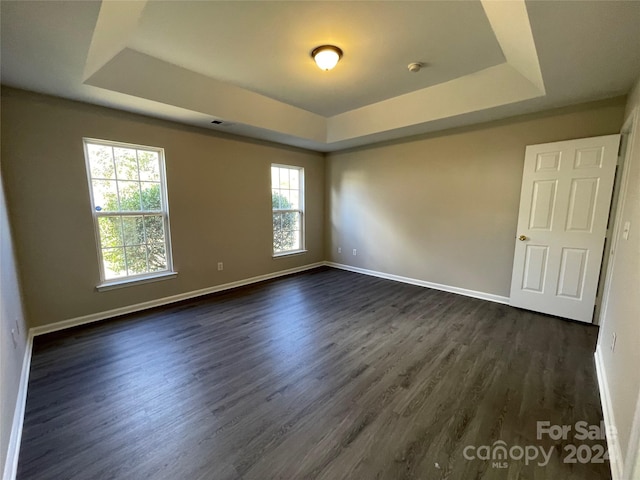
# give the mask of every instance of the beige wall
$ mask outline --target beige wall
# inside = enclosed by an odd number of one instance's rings
[[[26,313],[31,327],[39,326],[317,262],[323,260],[324,188],[324,163],[322,154],[234,137],[109,109],[3,88],[2,93],[2,165],[10,216],[17,247],[17,257],[23,282]],[[179,274],[175,279],[101,292],[94,290],[100,279],[83,153],[82,136],[161,147],[165,148],[174,265]],[[270,166],[272,162],[305,167],[307,254],[273,259],[271,253]],[[217,261],[224,261],[224,271],[217,272]]]
[[[23,291],[24,303],[30,326],[34,327],[326,260],[501,296],[508,296],[525,145],[619,132],[626,104],[620,98],[326,155],[230,136],[109,109],[2,88],[2,171]],[[174,260],[178,278],[103,292],[95,291],[99,273],[82,146],[83,136],[165,147]],[[606,344],[612,331],[618,332],[616,354],[604,353],[617,421],[630,426],[639,386],[629,381],[629,366],[639,365],[637,319],[640,313],[630,291],[638,292],[638,226],[632,222],[631,240],[616,253],[612,294],[600,340]],[[304,166],[306,184],[307,254],[277,259],[271,257],[269,166],[273,162]],[[2,251],[2,434],[1,452],[5,455],[6,419],[13,413],[24,346],[24,325],[6,220],[0,208]],[[622,217],[639,219],[640,137],[637,133],[630,182]],[[6,332],[17,318],[23,337],[15,351]],[[627,111],[639,102],[639,86]],[[224,261],[225,271],[217,272],[216,262]]]
[[[525,145],[616,133],[620,131],[624,109],[624,97],[589,104],[380,145],[329,154],[327,165],[327,258],[334,262],[435,283],[502,296],[509,294]],[[357,248],[357,257],[351,254]]]
[[[27,328],[22,307],[18,278],[15,264],[13,247],[7,215],[2,178],[0,173],[0,474],[5,470],[9,443],[18,393],[23,362],[27,341]],[[14,344],[11,333],[13,328],[16,344]]]
[[[635,108],[635,124],[632,130],[626,159],[624,183],[618,205],[619,209],[616,240],[611,260],[609,293],[605,293],[605,305],[602,313],[598,344],[598,350],[607,382],[607,386],[618,436],[623,465],[626,470],[622,479],[640,478],[640,471],[632,472],[633,465],[640,460],[638,438],[640,434],[640,375],[637,370],[640,365],[640,303],[637,298],[640,291],[640,78],[629,97],[625,117],[630,120]],[[621,237],[620,229],[628,220],[631,227],[627,241]],[[614,352],[610,348],[614,332],[617,338]],[[635,441],[632,441],[632,433],[635,427],[636,433]]]

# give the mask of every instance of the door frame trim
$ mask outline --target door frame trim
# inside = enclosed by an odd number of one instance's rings
[[[611,250],[616,251],[619,243],[619,235],[622,224],[622,213],[626,204],[625,195],[629,185],[630,164],[629,160],[635,138],[635,126],[638,119],[638,114],[639,108],[635,107],[627,118],[622,127],[620,132],[621,136],[627,136],[627,146],[622,161],[622,172],[618,192],[614,191],[613,195],[617,195],[617,200],[615,216],[613,220],[612,235],[610,246],[603,256],[607,257],[607,267],[603,286],[602,301],[598,317],[592,322],[596,325],[601,326],[607,310],[607,304],[610,296],[611,280],[614,264],[611,260]],[[613,202],[610,208],[613,208]]]
[[[609,386],[607,380],[601,348],[599,337],[595,355],[599,387],[610,454],[610,464],[613,480],[622,480],[637,475],[640,463],[640,395],[637,399],[627,451],[623,452],[615,432],[616,425],[610,398]],[[618,248],[623,221],[622,213],[626,204],[625,195],[629,185],[632,153],[635,153],[633,148],[636,142],[635,134],[639,131],[638,124],[640,120],[640,107],[635,107],[625,121],[621,130],[621,135],[628,135],[627,146],[622,162],[622,171],[614,221],[611,245],[615,255]],[[615,259],[609,259],[604,284],[600,313],[597,320],[601,329],[606,322],[606,316],[611,289],[611,280],[615,267]]]

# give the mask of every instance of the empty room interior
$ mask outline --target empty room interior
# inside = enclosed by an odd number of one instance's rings
[[[4,480],[79,479],[453,479],[640,480],[640,1],[461,0],[457,1],[1,1],[0,313],[0,467]]]

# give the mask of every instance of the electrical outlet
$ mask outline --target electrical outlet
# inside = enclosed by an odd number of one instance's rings
[[[11,335],[13,343],[14,349],[17,348],[18,343],[17,341],[16,334],[16,330],[17,329],[13,328],[11,330]]]
[[[628,221],[624,223],[622,236],[624,240],[628,240],[629,236],[630,228],[630,222]]]
[[[356,256],[357,254],[357,249],[353,249],[353,256]]]
[[[611,351],[613,352],[615,350],[616,340],[617,338],[616,333],[614,333],[612,334]]]
[[[224,270],[223,269],[223,262],[218,262],[217,266],[217,270],[220,271]]]
[[[338,254],[341,254],[342,252],[341,246],[340,248],[339,246],[337,250]]]

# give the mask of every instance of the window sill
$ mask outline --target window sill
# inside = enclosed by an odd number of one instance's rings
[[[291,251],[276,253],[271,256],[274,258],[279,258],[291,256],[304,254],[308,252],[308,250],[304,249],[303,250],[299,250]]]
[[[178,273],[176,272],[164,272],[142,277],[127,279],[107,281],[96,286],[96,290],[100,292],[137,285],[171,279],[177,277]]]

